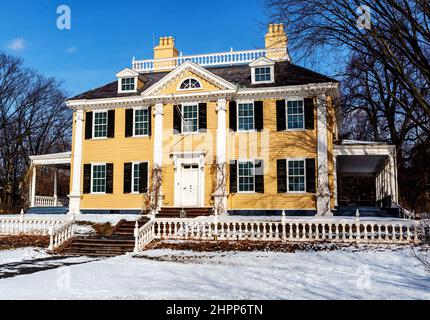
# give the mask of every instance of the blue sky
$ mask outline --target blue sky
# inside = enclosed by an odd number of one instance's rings
[[[176,1],[144,1],[140,0],[104,1],[98,0],[88,1],[66,0],[62,2],[46,0],[7,1],[7,10],[0,10],[0,50],[24,58],[26,66],[31,67],[48,76],[54,76],[63,82],[63,87],[72,95],[100,86],[114,80],[116,72],[131,65],[133,55],[138,59],[148,59],[153,57],[153,39],[157,40],[161,36],[174,36],[176,40],[176,47],[186,55],[230,50],[232,46],[236,51],[264,47],[264,36],[268,19],[264,13],[263,0]],[[57,30],[57,7],[62,4],[69,5],[72,13],[72,30]]]

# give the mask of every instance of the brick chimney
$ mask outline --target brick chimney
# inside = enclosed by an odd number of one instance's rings
[[[283,24],[270,24],[268,28],[268,32],[265,37],[265,48],[269,50],[268,52],[266,56],[271,59],[276,60],[287,60],[289,55],[288,54],[288,38],[285,32]],[[274,50],[270,50],[271,49],[276,49]]]

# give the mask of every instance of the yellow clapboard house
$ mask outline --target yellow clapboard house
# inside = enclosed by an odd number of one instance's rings
[[[60,165],[70,162],[70,201],[67,211],[73,214],[90,213],[137,213],[152,211],[156,213],[184,211],[199,214],[234,214],[257,215],[280,214],[281,210],[291,215],[328,215],[338,203],[336,156],[361,155],[362,149],[354,153],[342,153],[345,144],[336,149],[338,125],[340,118],[335,106],[339,96],[339,81],[293,64],[288,51],[288,40],[282,24],[271,24],[265,38],[265,49],[238,51],[191,56],[180,55],[172,37],[163,37],[154,49],[154,60],[132,60],[132,66],[119,72],[113,82],[70,99],[67,103],[73,110],[73,137],[71,153],[60,155],[68,160],[55,160],[59,155],[32,157],[33,165]],[[41,199],[37,194],[34,175],[31,191],[32,206],[37,207]],[[388,195],[379,186],[379,200]],[[373,155],[389,159],[390,153]],[[58,195],[54,195],[55,205],[60,205]]]

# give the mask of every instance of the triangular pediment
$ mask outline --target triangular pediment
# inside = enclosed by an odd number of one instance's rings
[[[251,67],[268,66],[270,66],[275,65],[275,61],[266,57],[261,57],[253,61],[248,65]]]
[[[216,75],[204,68],[190,61],[186,61],[178,67],[142,93],[143,96],[147,96],[167,94],[173,93],[180,94],[184,94],[192,92],[199,92],[225,90],[235,90],[237,86]],[[195,89],[180,90],[182,82],[189,79],[195,79],[199,83],[200,87]]]
[[[139,73],[129,68],[126,68],[124,69],[118,73],[116,75],[117,78],[131,77],[135,77],[139,76]]]

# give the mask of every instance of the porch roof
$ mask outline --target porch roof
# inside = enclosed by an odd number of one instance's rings
[[[70,164],[71,162],[71,151],[67,152],[59,153],[40,155],[30,156],[31,164],[34,165],[61,165]]]
[[[390,156],[394,155],[395,151],[395,145],[390,145],[386,143],[374,142],[363,141],[347,140],[343,140],[335,143],[333,152],[335,156],[362,156],[371,155]]]

